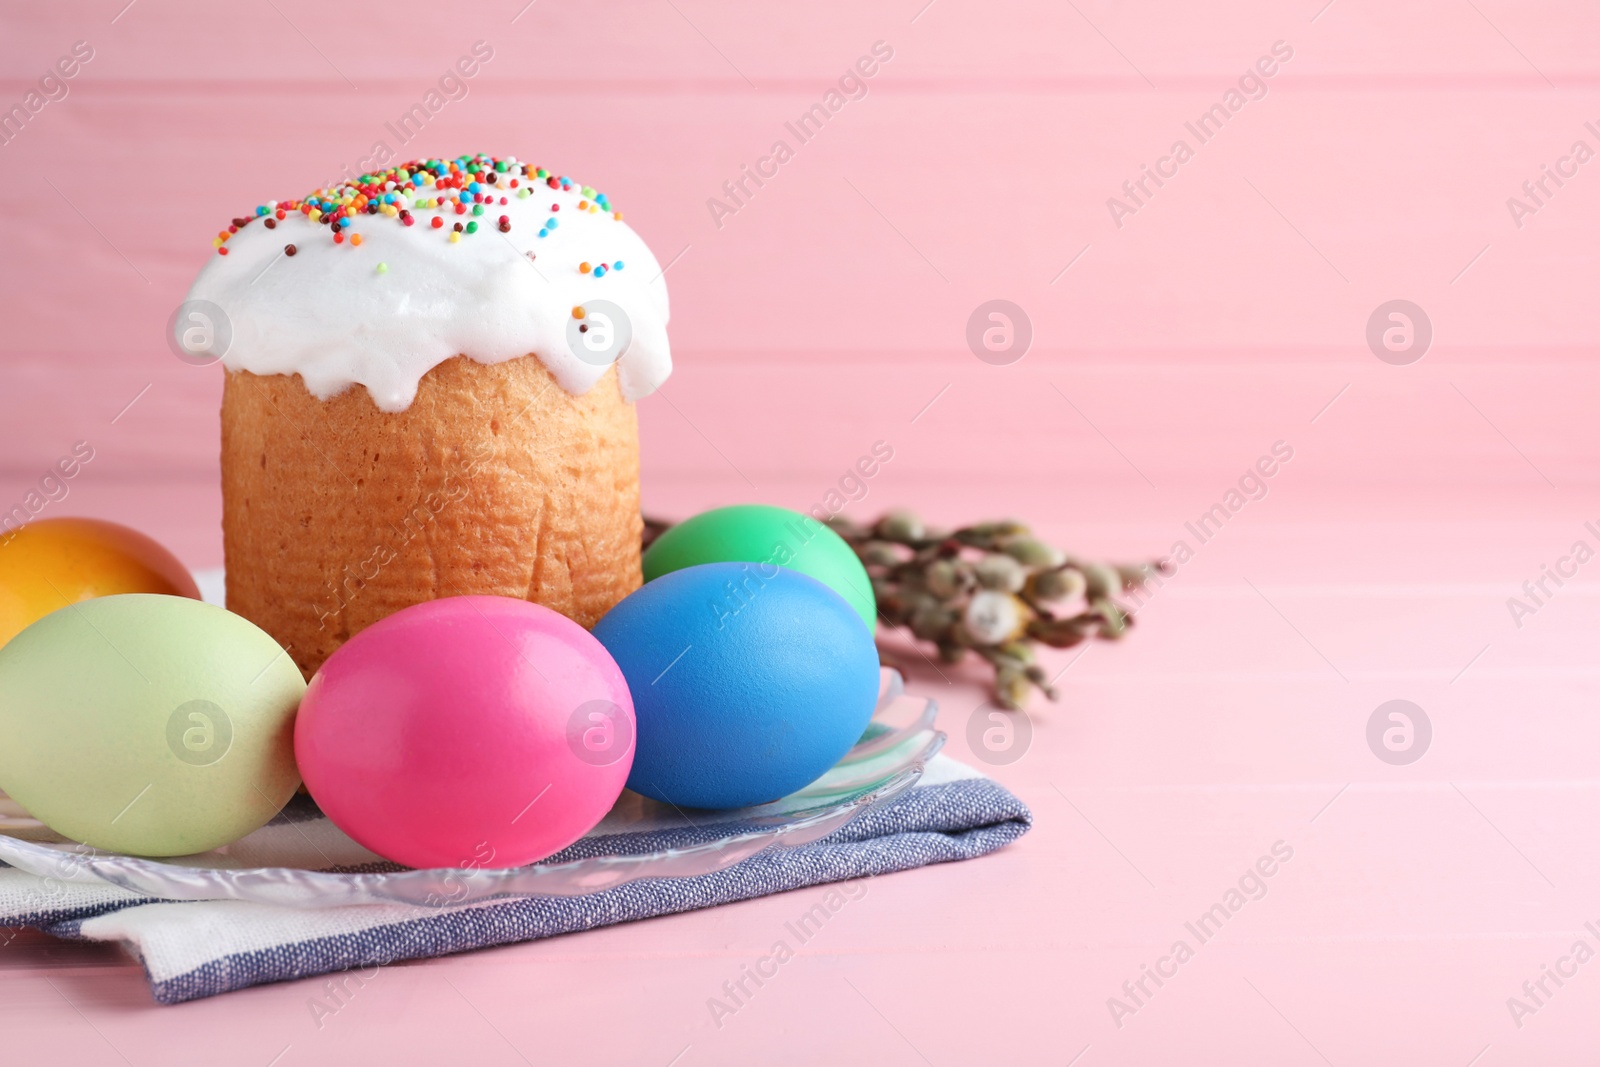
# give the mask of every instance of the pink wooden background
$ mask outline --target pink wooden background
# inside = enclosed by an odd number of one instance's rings
[[[1518,1026],[1506,1003],[1599,919],[1599,609],[1592,563],[1517,628],[1505,603],[1600,521],[1596,279],[1600,161],[1588,162],[1518,227],[1505,203],[1581,140],[1600,151],[1600,9],[1579,0],[1246,0],[1225,4],[942,0],[784,5],[717,0],[345,7],[294,0],[230,3],[99,0],[0,10],[0,109],[8,108],[78,40],[94,59],[0,151],[0,510],[81,439],[97,454],[52,514],[95,514],[140,525],[200,568],[220,564],[216,421],[220,371],[183,365],[166,350],[163,326],[226,219],[266,199],[301,194],[385,140],[405,157],[484,150],[536,159],[608,191],[670,269],[677,372],[642,408],[647,509],[670,517],[743,499],[810,506],[879,438],[896,452],[851,514],[907,503],[944,522],[1016,514],[1076,552],[1128,558],[1161,554],[1278,439],[1296,458],[1142,612],[1126,645],[1090,648],[1062,679],[1064,701],[1032,708],[1032,749],[994,774],[1035,808],[1037,829],[1000,856],[880,879],[741,1014],[717,1029],[704,1004],[813,900],[806,893],[387,971],[320,1030],[307,1007],[317,982],[266,987],[180,1008],[154,1009],[133,964],[114,952],[21,936],[0,947],[0,1048],[63,1062],[295,1064],[448,1058],[477,1063],[1009,1063],[1560,1064],[1593,1062],[1600,963],[1589,963]],[[1119,1029],[1107,1003],[1280,838],[1295,851],[1268,889]],[[1294,59],[1119,230],[1105,205],[1279,40]],[[879,40],[894,59],[720,229],[705,205]],[[969,313],[994,297],[1021,304],[1034,324],[1033,349],[1010,367],[980,363],[963,340]],[[1380,763],[1363,736],[1372,709],[1396,697],[1421,704],[1435,727],[1431,751],[1409,767]],[[1373,308],[1400,297],[1426,309],[1433,348],[1410,367],[1380,363],[1363,338]],[[480,39],[495,56],[408,146],[384,130]],[[970,673],[914,679],[940,696],[956,756],[982,695]]]

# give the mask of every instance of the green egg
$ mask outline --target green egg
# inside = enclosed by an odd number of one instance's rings
[[[643,556],[644,579],[648,582],[666,573],[705,563],[744,562],[782,566],[813,578],[838,593],[875,633],[876,603],[868,574],[853,550],[838,534],[811,516],[779,507],[764,505],[735,505],[704,512],[666,530]]]
[[[225,845],[266,824],[292,796],[300,783],[293,756],[293,721],[305,684],[297,666],[270,636],[239,615],[189,597],[126,593],[72,604],[37,620],[0,649],[0,787],[35,818],[65,837],[105,850],[148,856],[187,855]]]

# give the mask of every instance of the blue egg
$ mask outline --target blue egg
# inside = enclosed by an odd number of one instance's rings
[[[768,803],[804,787],[826,772],[857,743],[873,716],[879,685],[879,660],[873,637],[855,610],[827,586],[807,576],[770,564],[730,562],[692,566],[660,576],[621,601],[592,630],[619,664],[629,684],[637,720],[636,749],[628,789],[682,807],[725,809]]]

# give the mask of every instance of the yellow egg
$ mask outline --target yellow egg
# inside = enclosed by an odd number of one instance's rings
[[[293,795],[300,782],[293,756],[293,717],[306,685],[297,667],[275,640],[242,617],[197,600],[167,595],[133,594],[100,597],[57,610],[31,625],[0,649],[0,788],[34,817],[61,835],[100,849],[149,856],[188,855],[227,845],[267,823]]]
[[[0,647],[33,622],[66,605],[115,594],[132,593],[156,593],[200,599],[193,577],[176,557],[161,545],[131,528],[105,521],[75,517],[35,521],[10,534],[0,536]]]

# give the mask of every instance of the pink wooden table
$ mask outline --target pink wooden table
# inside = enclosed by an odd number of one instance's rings
[[[1064,701],[1032,707],[1029,750],[991,772],[1035,809],[1034,832],[995,857],[877,879],[737,1015],[716,1026],[706,1002],[813,903],[814,891],[383,971],[318,1027],[325,979],[275,985],[169,1009],[153,1006],[136,965],[115,951],[19,934],[0,947],[0,1044],[7,1061],[278,1064],[414,1062],[1041,1064],[1578,1064],[1594,1060],[1600,949],[1598,563],[1563,562],[1578,541],[1600,550],[1596,246],[1600,231],[1600,10],[1579,0],[1248,0],[1222,5],[946,0],[774,6],[686,0],[591,4],[390,5],[357,15],[298,0],[254,4],[97,0],[0,12],[0,109],[8,109],[81,40],[94,54],[0,149],[8,194],[0,200],[0,507],[9,507],[79,439],[96,455],[51,514],[95,514],[142,526],[199,567],[219,564],[215,369],[184,366],[165,349],[163,327],[223,221],[263,199],[301,193],[386,144],[404,157],[481,150],[535,157],[606,189],[671,268],[677,373],[642,409],[647,509],[668,516],[744,499],[810,506],[878,439],[896,452],[850,513],[909,503],[939,522],[1017,514],[1079,553],[1129,558],[1193,549],[1123,643],[1058,658]],[[1025,359],[996,366],[967,348],[968,316],[992,298],[1022,306],[1034,334]],[[1424,309],[1433,337],[1420,362],[1381,361],[1366,340],[1374,309],[1401,298]],[[1420,706],[1433,732],[1422,759],[1393,765],[1368,746],[1368,719],[1391,699]],[[494,55],[403,147],[390,129],[480,39]],[[894,54],[802,145],[787,128],[881,40]],[[973,762],[966,726],[983,698],[974,673],[913,678],[942,701],[953,754]],[[1281,440],[1294,455],[1204,543],[1188,529]],[[737,203],[722,190],[783,137],[794,156]],[[1189,929],[1241,889],[1227,922]]]

